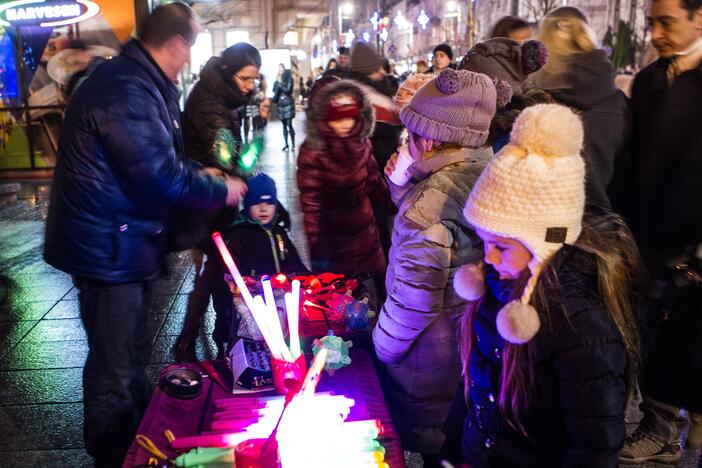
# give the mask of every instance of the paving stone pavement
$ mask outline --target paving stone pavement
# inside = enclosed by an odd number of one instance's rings
[[[76,290],[69,276],[45,264],[42,259],[43,233],[51,181],[23,181],[18,201],[0,209],[0,344],[0,465],[7,467],[49,466],[66,467],[89,467],[93,462],[83,450],[81,372],[87,352],[86,337],[80,322]],[[171,275],[157,282],[152,307],[154,353],[147,371],[154,382],[163,366],[171,362],[170,349],[181,325],[194,274],[189,254],[185,252],[170,256]],[[290,211],[293,228],[291,236],[306,263],[308,258],[297,201],[298,195],[295,180],[295,154],[283,153],[282,128],[278,122],[272,122],[266,132],[266,149],[260,161],[260,168],[276,180],[280,200]],[[196,353],[202,358],[214,356],[216,349],[209,336],[213,328],[214,314],[208,313]],[[689,453],[678,466],[689,468],[698,466],[699,453]],[[300,114],[295,122],[298,146],[302,143],[304,135],[304,118]],[[421,467],[421,458],[416,454],[407,453],[408,464],[412,467]],[[635,423],[637,416],[634,411],[629,411],[630,421]],[[666,465],[647,464],[647,468]]]

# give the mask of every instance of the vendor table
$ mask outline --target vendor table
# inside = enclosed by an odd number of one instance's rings
[[[331,391],[337,394],[342,394],[354,399],[356,403],[351,409],[349,420],[378,419],[384,427],[384,431],[379,440],[386,451],[385,459],[389,466],[393,468],[405,466],[403,454],[398,435],[395,431],[375,370],[370,352],[352,347],[350,355],[353,361],[350,365],[337,371],[332,377],[324,372],[317,391]],[[238,398],[226,391],[209,378],[204,378],[201,394],[192,400],[180,400],[164,394],[160,388],[156,388],[137,432],[147,436],[169,457],[174,457],[178,454],[170,448],[164,435],[164,430],[169,429],[178,437],[194,436],[208,430],[215,410],[213,401],[223,398]],[[123,466],[130,467],[146,464],[149,458],[149,453],[133,442],[128,453]],[[230,372],[223,372],[225,383],[230,384],[231,379]],[[224,369],[222,362],[217,362],[216,369]],[[182,367],[187,367],[201,369],[196,365],[190,364]],[[272,395],[273,391],[254,395]]]

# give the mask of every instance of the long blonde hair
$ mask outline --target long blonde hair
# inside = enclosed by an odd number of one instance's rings
[[[628,228],[620,217],[612,213],[600,214],[585,214],[582,232],[574,247],[595,257],[599,291],[606,310],[622,336],[626,348],[628,368],[627,372],[629,393],[638,373],[640,359],[637,311],[638,296],[632,291],[640,291],[643,285],[643,270],[638,250]],[[528,436],[520,420],[528,404],[535,379],[535,339],[524,345],[516,345],[506,342],[502,355],[501,387],[499,397],[500,412],[513,428]],[[461,354],[467,399],[469,398],[470,380],[470,357],[475,347],[474,319],[480,306],[480,300],[469,305],[462,319],[460,338]],[[558,275],[558,261],[552,261],[543,269],[532,298],[532,303],[546,319],[542,327],[547,326],[549,314],[563,313],[562,310],[548,310],[547,292],[559,288]],[[520,297],[529,274],[526,269],[523,277],[519,279],[511,299]]]

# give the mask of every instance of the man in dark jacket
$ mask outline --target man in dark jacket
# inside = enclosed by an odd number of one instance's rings
[[[140,38],[124,45],[121,56],[99,65],[76,91],[68,105],[62,130],[49,211],[46,225],[45,260],[55,267],[72,275],[79,292],[81,316],[88,337],[89,351],[83,375],[84,414],[84,434],[87,453],[96,458],[96,466],[120,466],[149,399],[150,383],[144,371],[151,352],[148,305],[153,279],[163,272],[167,243],[166,217],[173,208],[208,211],[237,203],[244,189],[231,179],[212,177],[183,162],[177,87],[174,83],[200,28],[195,13],[183,3],[173,3],[156,9],[144,23]]]
[[[628,185],[618,191],[629,196],[617,207],[627,216],[653,281],[649,323],[651,334],[644,355],[645,359],[642,385],[644,418],[639,427],[629,438],[620,458],[626,462],[673,461],[681,458],[680,431],[685,422],[680,415],[680,407],[687,409],[693,421],[699,421],[702,413],[702,297],[702,279],[700,275],[702,259],[702,185],[699,180],[702,169],[702,0],[654,0],[650,7],[649,20],[652,26],[652,43],[661,55],[658,60],[640,72],[634,82],[632,95],[633,133],[632,161],[617,180],[626,180]],[[699,443],[702,427],[692,424],[687,445],[696,437]]]

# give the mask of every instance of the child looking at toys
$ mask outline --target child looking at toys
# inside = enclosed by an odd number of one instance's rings
[[[277,191],[274,181],[267,175],[262,173],[248,179],[248,191],[243,201],[244,206],[240,216],[222,235],[241,273],[252,276],[300,273],[304,274],[308,272],[286,230],[290,225],[289,215],[277,199]],[[206,311],[206,307],[197,309],[189,307],[181,333],[174,347],[176,361],[196,361],[195,350],[195,341],[198,335],[200,320]],[[231,341],[236,334],[238,320],[236,311],[233,304],[222,304],[214,303],[216,317],[213,338],[218,349],[218,357],[223,356],[227,343]],[[217,252],[208,252],[208,258],[215,263],[218,271],[216,287],[229,288],[224,279],[226,268]]]

